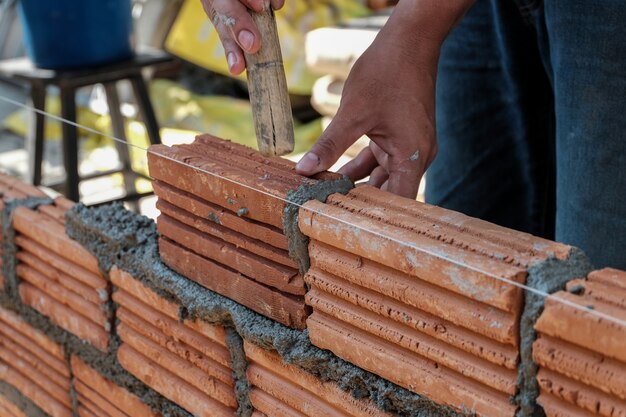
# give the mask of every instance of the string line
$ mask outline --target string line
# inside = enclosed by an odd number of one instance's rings
[[[443,254],[424,248],[419,247],[411,242],[406,242],[396,238],[362,226],[357,225],[346,220],[338,218],[329,214],[313,210],[303,205],[274,194],[234,180],[221,175],[158,153],[159,157],[169,160],[195,170],[261,194],[281,201],[285,203],[327,218],[333,221],[393,242],[407,248],[413,249],[424,254],[444,260],[456,266],[464,268],[542,297],[556,301],[573,308],[612,322],[626,328],[626,321],[597,310],[588,308],[558,296],[494,274],[472,265],[467,264]],[[150,153],[149,149],[129,142],[111,135],[71,121],[0,95],[0,100],[13,104],[24,109],[32,111],[63,123],[66,123],[89,132],[100,135],[143,151]]]

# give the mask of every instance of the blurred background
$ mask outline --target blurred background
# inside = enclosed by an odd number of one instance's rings
[[[58,117],[73,119],[71,110],[75,104],[77,166],[79,178],[78,199],[88,205],[123,199],[128,206],[152,217],[156,215],[147,177],[146,149],[153,140],[150,111],[156,116],[158,140],[167,145],[191,142],[197,133],[206,133],[255,147],[256,143],[245,77],[230,78],[218,35],[204,13],[199,0],[56,0],[52,3],[33,0],[0,0],[0,169],[30,182],[37,182],[63,193],[67,188],[68,169],[63,160],[73,148],[63,144],[73,137]],[[389,15],[395,2],[386,0],[287,0],[284,9],[276,14],[294,117],[296,134],[296,148],[290,159],[297,160],[314,142],[337,111],[344,82],[354,62],[371,43]],[[345,163],[368,143],[364,137],[350,149],[337,165]],[[141,89],[134,83],[134,70],[147,85],[147,102],[141,100]],[[126,152],[110,136],[123,139],[132,145]],[[40,108],[46,114],[37,118],[32,107]],[[42,144],[41,158],[37,157],[37,145]]]

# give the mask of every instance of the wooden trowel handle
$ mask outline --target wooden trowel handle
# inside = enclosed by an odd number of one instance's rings
[[[275,18],[273,9],[270,7],[261,13],[250,12],[262,36],[262,45],[257,54],[246,54],[248,81],[250,97],[257,140],[260,152],[265,156],[282,155],[292,152],[294,148],[294,136],[293,121],[290,102]]]

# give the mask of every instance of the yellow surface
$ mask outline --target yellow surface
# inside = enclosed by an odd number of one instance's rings
[[[289,91],[295,94],[309,95],[317,77],[308,70],[305,62],[304,37],[308,31],[325,26],[330,26],[348,18],[364,16],[370,13],[362,0],[287,0],[284,8],[276,13],[276,17]],[[197,65],[222,74],[229,75],[227,64],[224,55],[224,50],[220,42],[217,32],[210,21],[206,16],[199,0],[186,0],[165,42],[165,47],[169,52]],[[239,77],[245,81],[245,73]]]

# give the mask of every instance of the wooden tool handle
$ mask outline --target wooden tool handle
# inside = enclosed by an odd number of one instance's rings
[[[282,155],[292,152],[294,148],[294,133],[292,113],[275,18],[273,9],[269,9],[261,13],[250,12],[262,36],[262,45],[257,54],[246,54],[247,69],[249,90],[255,128],[259,149],[262,154],[267,156]]]

